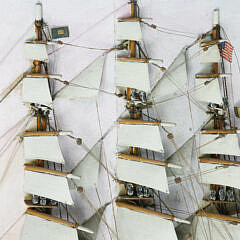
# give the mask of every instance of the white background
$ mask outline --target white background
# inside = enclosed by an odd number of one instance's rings
[[[70,38],[65,41],[80,45],[103,48],[111,48],[114,44],[114,26],[116,18],[129,16],[131,6],[127,5],[128,0],[93,0],[85,1],[73,0],[63,1],[53,0],[49,1],[42,1],[44,20],[51,26],[69,26],[70,32]],[[153,23],[162,27],[193,33],[196,37],[212,28],[212,11],[216,8],[220,8],[220,23],[227,33],[238,55],[240,49],[239,34],[239,26],[240,18],[239,14],[240,2],[236,0],[225,1],[221,0],[139,0],[140,16],[152,18]],[[1,1],[0,16],[0,27],[1,31],[0,40],[0,91],[4,89],[22,73],[29,68],[30,64],[23,56],[23,44],[25,40],[34,37],[34,1],[22,1],[11,0]],[[23,170],[22,145],[15,158],[10,161],[9,157],[15,146],[11,145],[6,153],[0,155],[0,237],[7,231],[2,240],[18,239],[24,219],[20,217],[25,209],[23,201],[24,196],[23,189]],[[91,148],[101,136],[95,100],[83,100],[71,101],[64,99],[57,99],[54,103],[58,125],[60,129],[73,131],[74,136],[81,137],[86,145]],[[65,46],[50,56],[50,70],[54,73],[62,73],[64,80],[69,81],[86,67],[102,52]],[[164,64],[167,68],[183,47],[192,43],[194,39],[158,32],[143,26],[143,36],[149,55],[153,58],[159,58],[164,60]],[[21,85],[0,105],[0,135],[3,134],[27,114],[28,108],[21,102]],[[97,100],[99,108],[102,131],[106,132],[116,119],[123,107],[113,96],[100,93]],[[66,167],[69,171],[80,161],[86,152],[66,137],[61,137],[60,142],[67,163]],[[104,143],[104,149],[102,155],[102,161],[107,161],[110,171],[114,173],[116,145],[116,131],[112,130],[108,135]],[[115,53],[111,52],[106,59],[101,87],[111,92],[115,92],[114,81],[114,63]],[[79,193],[73,192],[73,196],[76,203],[76,208],[70,210],[81,223],[94,212],[86,201]],[[169,198],[165,198],[169,206],[179,210],[187,211],[180,189],[171,184]],[[107,175],[101,167],[100,172],[98,189],[102,204],[111,200]],[[236,58],[233,57],[232,71],[233,95],[231,88],[229,94],[234,96],[235,105],[239,104],[240,98],[239,73]],[[176,120],[187,124],[179,127],[183,134],[191,127],[192,122],[185,122],[184,118],[189,112],[181,112],[176,115]],[[96,208],[100,206],[95,189],[85,192]],[[190,77],[189,81],[193,81],[193,75],[200,69],[197,60],[189,65]],[[15,133],[15,129],[9,135],[0,139],[1,148]],[[108,206],[107,217],[112,225],[112,209]],[[192,202],[191,197],[187,195],[190,211],[196,208]],[[105,238],[99,232],[98,239],[108,239],[109,235],[103,229]],[[116,195],[115,183],[110,179],[114,194]],[[201,117],[201,113],[195,110],[196,118]],[[183,103],[179,101],[175,103],[181,108]],[[62,86],[56,83],[56,90]],[[180,139],[179,145],[185,142]],[[227,72],[230,67],[227,63]]]

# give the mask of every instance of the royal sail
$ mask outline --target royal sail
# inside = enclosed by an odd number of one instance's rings
[[[49,87],[48,79],[46,78],[34,77],[36,78],[28,78],[28,77],[23,79],[22,92],[22,97],[24,102],[31,103],[37,103],[42,105],[51,106],[52,104],[52,100]],[[35,89],[39,89],[38,90],[36,93]]]
[[[149,93],[150,91],[150,85],[149,74],[148,63],[144,62],[139,62],[133,59],[132,59],[128,61],[121,61],[121,59],[116,62],[116,83],[117,87],[122,88],[122,87],[127,88],[127,87],[136,89]]]
[[[142,33],[140,23],[138,20],[134,21],[123,21],[119,20],[117,23],[116,30],[116,40],[128,40],[141,41],[143,40],[142,35]]]

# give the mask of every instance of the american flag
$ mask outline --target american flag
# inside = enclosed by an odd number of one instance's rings
[[[232,57],[233,47],[229,42],[225,41],[226,42],[222,42],[221,45],[221,56],[225,59],[231,63],[232,63]]]

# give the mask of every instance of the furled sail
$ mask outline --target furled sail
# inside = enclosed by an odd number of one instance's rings
[[[200,134],[200,156],[204,154],[216,154],[231,155],[240,156],[240,152],[237,134],[227,134],[223,135],[215,134]]]
[[[47,48],[46,44],[34,43],[25,43],[24,48],[24,50],[25,58],[31,60],[37,60],[45,62],[48,62],[49,58],[48,57]]]
[[[127,124],[119,124],[118,133],[118,145],[121,146],[131,146],[138,147],[151,150],[160,152],[164,152],[159,129],[159,126],[140,124],[135,125]]]
[[[28,162],[32,160],[39,159],[50,161],[58,163],[64,163],[64,159],[61,151],[57,136],[25,136],[24,139],[24,155],[26,162]]]
[[[101,153],[101,147],[102,143],[100,140],[90,151],[78,165],[73,169],[72,173],[80,177],[80,179],[78,180],[73,180],[75,184],[79,187],[83,187],[85,189],[95,186],[97,183],[98,178],[99,164]]]
[[[149,93],[150,91],[150,83],[149,76],[148,63],[144,62],[132,61],[120,61],[120,60],[116,62],[116,83],[117,87],[133,88],[136,89]]]
[[[51,94],[50,93],[48,79],[46,78],[42,78],[34,77],[36,78],[30,77],[32,78],[24,78],[23,81],[22,93],[23,101],[25,102],[32,103],[36,103],[48,106],[51,106],[52,102]]]
[[[102,73],[106,54],[104,54],[99,57],[85,69],[77,76],[70,82],[70,84],[62,88],[56,95],[56,97],[61,98],[77,99],[80,98],[89,98],[96,97],[98,94],[102,77]]]
[[[130,159],[124,158],[120,158],[118,157],[117,161],[117,165],[116,174],[118,179],[126,182],[130,182],[153,188],[166,193],[169,193],[167,177],[166,172],[166,167],[164,166],[160,166],[155,164],[137,161],[133,161]]]
[[[150,214],[132,210],[120,207],[117,208],[116,220],[119,238],[119,239],[124,240],[147,240],[145,239],[157,240],[161,237],[163,239],[173,240],[177,240],[177,238],[174,227],[173,222],[155,215]]]
[[[240,166],[225,166],[221,164],[207,163],[200,163],[200,182],[207,184],[211,184],[222,185],[228,186],[240,189],[240,178],[239,180],[240,172]]]
[[[61,202],[65,204],[73,205],[74,203],[71,196],[69,189],[67,178],[63,176],[58,176],[50,174],[31,171],[25,171],[24,186],[24,191],[31,194],[40,196],[55,200],[56,201]]]
[[[207,47],[202,48],[200,55],[200,63],[208,63],[221,62],[221,58],[219,50],[217,43],[216,45],[214,45]]]
[[[182,95],[187,89],[187,81],[186,60],[186,48],[183,48],[182,50],[174,61],[164,74],[163,76],[157,83],[153,89],[149,97],[150,99],[152,98],[159,101],[163,101],[168,99]]]
[[[117,22],[116,31],[116,40],[127,40],[142,41],[142,35],[140,23],[139,21],[119,21]]]
[[[195,97],[193,98],[201,102],[212,103],[223,105],[223,102],[219,85],[218,78],[210,78],[198,79],[200,78],[196,79],[196,84],[193,96]]]

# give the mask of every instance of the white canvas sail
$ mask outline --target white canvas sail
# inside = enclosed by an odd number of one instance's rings
[[[194,137],[191,137],[186,143],[168,158],[167,161],[169,163],[178,165],[183,167],[181,169],[171,168],[166,168],[167,176],[181,176],[185,174],[189,174],[192,164],[193,151],[194,143]]]
[[[99,163],[101,155],[101,147],[102,143],[100,140],[90,151],[78,165],[73,169],[72,173],[75,175],[80,177],[80,179],[78,180],[73,180],[75,184],[79,187],[83,187],[85,189],[95,186],[97,184],[99,167]]]
[[[153,89],[149,97],[152,98],[157,99],[162,101],[171,98],[176,97],[180,95],[183,95],[183,92],[186,92],[187,85],[187,81],[186,60],[186,48],[184,48],[173,62],[171,65],[164,74],[163,76],[157,83]]]
[[[200,63],[210,63],[221,62],[221,58],[219,50],[218,45],[212,45],[207,48],[203,48],[201,51],[200,56]]]
[[[218,78],[212,79],[208,79],[204,78],[206,79],[196,79],[196,84],[195,89],[193,95],[194,99],[203,102],[210,103],[223,104],[223,102],[219,85]],[[206,82],[207,82],[207,84],[203,84]]]
[[[166,173],[166,167],[153,164],[129,160],[127,159],[118,158],[117,161],[117,165],[116,174],[118,179],[123,181],[130,182],[141,185],[149,187],[166,193],[169,193],[168,184]]]
[[[117,21],[116,32],[116,40],[130,40],[139,41],[143,41],[142,36],[141,28],[140,23],[139,21],[119,21],[118,23]]]
[[[206,163],[200,163],[200,180],[202,183],[209,184],[223,185],[232,187],[240,189],[240,178],[239,180],[240,172],[240,167],[238,166],[225,166],[220,164]]]
[[[52,100],[49,87],[48,79],[46,78],[25,78],[23,79],[22,92],[23,102],[33,103],[42,104],[42,105],[51,106],[52,102]]]
[[[26,59],[33,60],[37,60],[45,62],[48,62],[48,56],[46,44],[40,44],[34,43],[36,44],[30,43],[25,43],[24,48],[24,54]]]
[[[121,146],[131,146],[148,149],[151,150],[160,152],[164,152],[164,151],[161,139],[159,128],[158,126],[150,125],[146,125],[140,124],[136,125],[126,124],[119,124],[118,133],[118,145]]]
[[[193,239],[196,240],[217,239],[221,240],[234,239],[239,239],[240,237],[240,229],[238,224],[235,225],[230,222],[206,217],[201,217],[197,216],[194,218],[193,225],[193,230],[194,228],[193,235]]]
[[[63,176],[58,176],[50,174],[37,172],[29,171],[25,171],[24,186],[24,190],[27,194],[28,193],[52,199],[65,204],[72,205],[74,204],[69,189],[67,178]]]
[[[240,156],[240,152],[237,134],[228,134],[221,136],[217,134],[201,134],[200,137],[200,155],[207,154],[218,154],[231,155]]]
[[[116,64],[116,83],[117,87],[133,88],[149,93],[150,91],[150,83],[149,76],[148,63],[138,62],[117,61]]]
[[[80,98],[89,98],[96,97],[98,94],[100,86],[102,75],[103,68],[106,55],[105,54],[99,57],[85,69],[76,77],[70,82],[70,84],[62,88],[56,95],[56,97],[61,98],[77,99]]]
[[[177,240],[177,238],[174,227],[173,222],[169,220],[164,219],[160,217],[152,215],[131,210],[124,208],[118,207],[117,210],[116,219],[119,239],[124,240],[144,240],[148,239],[155,240],[159,240],[159,238],[163,239],[172,240]]]
[[[77,230],[73,228],[66,226],[62,224],[47,220],[34,216],[27,214],[26,213],[24,224],[21,235],[20,240],[34,240],[32,239],[39,240],[59,240],[59,238],[62,240],[78,240],[78,237]]]
[[[58,163],[64,163],[64,159],[61,151],[57,136],[27,136],[29,137],[24,137],[24,155],[26,162],[28,162],[32,160],[38,159],[50,161]]]
[[[95,233],[91,234],[85,232],[79,231],[79,236],[81,240],[96,240],[100,222],[101,222],[102,216],[105,210],[106,206],[105,204],[103,207],[99,208],[95,214],[90,217],[87,221],[82,224],[82,226],[90,229]]]

